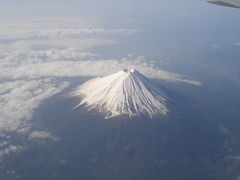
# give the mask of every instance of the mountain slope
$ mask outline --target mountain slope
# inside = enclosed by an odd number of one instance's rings
[[[88,110],[95,109],[104,115],[105,118],[108,118],[125,114],[130,117],[144,115],[151,117],[158,115],[165,115],[168,111],[165,104],[166,99],[164,93],[156,87],[145,77],[137,71],[133,69],[125,69],[116,73],[103,77],[98,77],[88,81],[76,88],[69,96],[80,98],[80,102],[76,107],[83,105]]]

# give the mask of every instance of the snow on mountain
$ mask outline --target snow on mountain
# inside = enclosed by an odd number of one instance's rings
[[[116,73],[103,77],[98,77],[88,81],[78,87],[72,92],[70,94],[71,97],[80,97],[80,103],[76,107],[76,108],[82,105],[88,110],[94,109],[98,111],[103,114],[105,118],[115,117],[121,115],[127,115],[130,117],[143,115],[147,115],[150,117],[167,115],[166,114],[168,111],[165,104],[166,98],[161,90],[156,87],[144,76],[134,69],[125,69]]]

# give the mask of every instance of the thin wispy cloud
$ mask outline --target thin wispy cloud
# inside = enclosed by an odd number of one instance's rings
[[[34,131],[30,133],[28,137],[30,140],[36,140],[49,139],[56,140],[58,139],[51,134],[51,133],[44,131]]]
[[[34,39],[42,39],[69,38],[78,37],[93,36],[103,34],[120,34],[125,35],[123,34],[129,35],[135,33],[141,32],[141,30],[135,29],[126,29],[122,28],[118,29],[112,29],[101,27],[91,27],[94,25],[90,25],[88,24],[87,26],[83,23],[70,20],[68,22],[64,21],[57,21],[53,22],[51,21],[37,22],[39,23],[33,22],[25,22],[10,24],[1,24],[0,35],[0,40],[12,40],[17,41],[15,40]]]
[[[234,44],[237,46],[240,46],[240,42],[238,42]]]
[[[213,44],[210,46],[214,49],[218,49],[219,47],[219,45],[217,44]]]
[[[16,50],[21,51],[39,49],[39,50],[54,49],[76,48],[83,51],[84,50],[98,46],[111,45],[117,44],[118,42],[119,41],[108,39],[85,38],[71,39],[67,38],[69,39],[53,39],[49,41],[50,40],[20,40],[9,43],[1,43],[0,41],[0,48],[5,50],[8,51],[12,51]]]
[[[7,147],[2,150],[0,150],[0,158],[6,155],[10,155],[11,154],[20,152],[25,149],[24,147],[17,145],[11,145]],[[0,161],[1,163],[1,158]]]

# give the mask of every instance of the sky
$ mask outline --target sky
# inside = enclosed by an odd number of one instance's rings
[[[46,138],[57,139],[48,132],[31,130],[32,123],[31,119],[34,111],[38,108],[42,101],[63,90],[72,83],[64,78],[107,75],[127,67],[134,67],[148,77],[173,83],[199,87],[204,86],[211,88],[220,79],[231,80],[231,87],[240,88],[239,62],[240,48],[240,25],[237,20],[240,19],[240,10],[208,4],[203,0],[192,1],[188,0],[155,0],[147,1],[125,0],[121,1],[105,0],[101,1],[93,0],[89,1],[81,0],[44,0],[40,1],[34,0],[0,0],[0,127],[0,138],[4,139],[9,145],[0,151],[0,156],[10,152],[24,149],[25,147],[10,143],[11,139],[6,132],[16,132],[22,134],[22,137],[31,140],[35,138]],[[214,83],[209,80],[214,78]]]

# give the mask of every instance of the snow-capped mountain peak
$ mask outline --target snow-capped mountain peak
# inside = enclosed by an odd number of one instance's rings
[[[88,110],[94,109],[98,111],[103,114],[105,118],[108,118],[121,115],[127,115],[130,117],[136,116],[147,115],[150,117],[159,116],[165,115],[168,111],[165,104],[166,98],[162,91],[153,84],[144,76],[134,69],[130,68],[131,69],[124,69],[113,74],[103,77],[98,77],[90,80],[81,85],[74,90],[69,96],[80,98],[80,103],[75,107],[78,107],[82,105]]]

